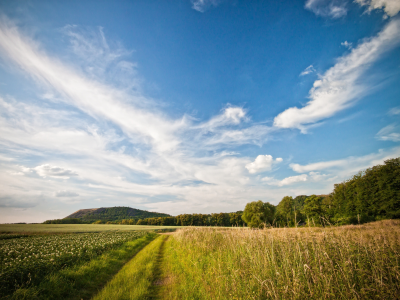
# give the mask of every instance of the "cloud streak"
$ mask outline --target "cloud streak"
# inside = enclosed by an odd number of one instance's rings
[[[347,14],[346,1],[336,0],[307,0],[305,4],[305,8],[315,13],[316,15],[324,17],[328,17],[334,19],[340,18],[346,15]]]
[[[392,20],[378,35],[361,43],[348,54],[340,58],[335,65],[323,74],[319,79],[315,81],[312,88],[309,92],[310,101],[303,108],[293,107],[287,109],[274,118],[274,127],[285,128],[296,128],[305,131],[306,126],[330,117],[352,105],[357,99],[368,92],[369,87],[362,84],[361,79],[367,69],[387,52],[400,44],[400,20]]]
[[[312,66],[314,65],[309,65],[311,66],[308,66],[305,70],[301,72],[299,76],[303,76],[307,75],[316,71],[314,67]]]
[[[395,16],[400,10],[400,2],[397,0],[356,0],[353,2],[355,2],[362,6],[366,6],[367,8],[367,12],[371,12],[371,11],[376,9],[380,9],[384,10],[386,18],[387,16],[391,17]]]
[[[265,177],[261,180],[267,183],[269,185],[279,186],[280,187],[294,184],[300,182],[304,182],[308,180],[308,176],[307,174],[303,174],[301,175],[291,176],[283,179],[281,180],[277,180],[273,178],[269,177]]]
[[[191,0],[192,6],[193,9],[199,12],[203,13],[205,12],[212,7],[216,7],[224,0]]]

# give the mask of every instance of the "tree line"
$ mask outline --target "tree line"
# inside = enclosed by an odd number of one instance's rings
[[[372,167],[360,172],[344,182],[334,185],[334,190],[329,195],[315,196],[300,196],[293,198],[288,196],[283,198],[281,202],[277,205],[274,220],[275,224],[279,226],[295,226],[298,222],[319,225],[333,224],[339,225],[363,223],[378,220],[400,218],[400,158],[393,158],[385,161],[383,165],[379,165]]]
[[[265,226],[284,227],[289,227],[305,225],[316,226],[355,224],[384,219],[400,218],[400,158],[385,160],[384,165],[378,165],[360,172],[344,182],[334,185],[334,190],[328,195],[301,195],[294,198],[286,195],[277,206],[260,200],[248,203],[243,211],[228,213],[200,214],[182,214],[177,216],[142,218],[133,218],[113,221],[97,220],[94,224],[156,225],[171,226],[238,226],[261,227]],[[88,223],[88,221],[77,219],[46,220],[46,224],[71,224]]]

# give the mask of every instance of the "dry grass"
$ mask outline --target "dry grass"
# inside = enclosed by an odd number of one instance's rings
[[[223,230],[204,228],[193,228],[181,229],[169,239],[166,246],[164,264],[164,275],[169,281],[163,286],[164,298],[169,299],[398,299],[400,294],[400,220],[388,220],[357,226],[347,226],[327,228],[291,228],[256,230]]]

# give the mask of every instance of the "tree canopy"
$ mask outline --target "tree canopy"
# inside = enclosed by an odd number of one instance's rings
[[[249,202],[246,206],[242,216],[243,221],[247,223],[248,226],[253,228],[260,227],[264,225],[270,224],[272,225],[274,217],[275,211],[275,206],[267,202],[265,203],[260,200],[259,201]]]

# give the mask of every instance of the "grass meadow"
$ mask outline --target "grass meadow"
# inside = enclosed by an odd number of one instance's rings
[[[164,299],[400,299],[400,224],[398,220],[387,220],[363,225],[326,228],[291,228],[256,230],[219,230],[203,228],[183,229],[178,231],[166,244],[163,268],[163,282],[162,293]]]

